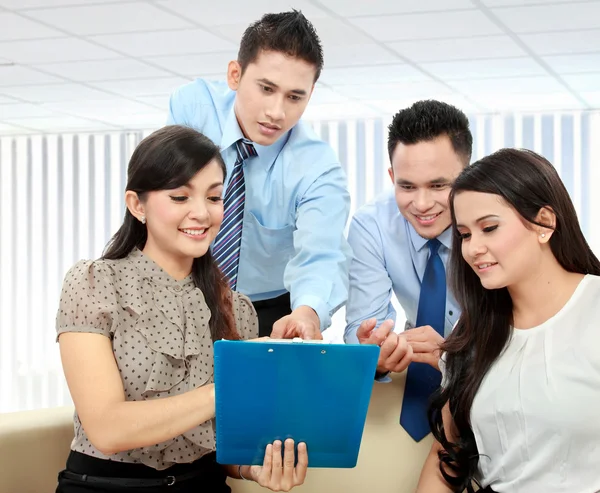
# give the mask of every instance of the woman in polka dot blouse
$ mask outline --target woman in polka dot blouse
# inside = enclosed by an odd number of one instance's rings
[[[65,276],[57,319],[57,331],[64,371],[75,406],[75,435],[65,470],[60,473],[57,493],[124,492],[156,493],[160,492],[229,493],[226,476],[252,480],[274,491],[286,491],[303,482],[308,462],[305,444],[299,444],[296,467],[292,440],[267,446],[263,466],[220,466],[215,460],[213,357],[213,340],[258,337],[257,314],[248,298],[231,290],[208,250],[223,220],[222,196],[225,168],[218,147],[197,131],[181,126],[166,126],[143,140],[133,153],[128,170],[125,220],[99,261],[79,261]]]

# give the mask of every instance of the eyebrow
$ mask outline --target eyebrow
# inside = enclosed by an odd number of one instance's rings
[[[432,185],[433,184],[444,184],[449,183],[452,181],[445,178],[440,177],[429,181],[428,184]],[[413,185],[413,183],[407,180],[402,179],[398,178],[396,181],[397,184],[402,185]]]
[[[490,219],[499,219],[499,216],[493,214],[489,214],[479,218],[474,222],[478,223]],[[457,228],[464,227],[466,227],[465,226],[461,224],[457,224],[456,226]]]
[[[215,182],[207,188],[209,189],[207,190],[213,190],[211,189],[217,188],[221,186],[223,186],[223,182],[221,181],[217,182]]]
[[[261,78],[263,79],[258,79],[258,83],[259,82],[270,87],[279,89],[279,86],[273,82],[265,78]],[[290,92],[294,94],[302,96],[306,96],[307,92],[305,90],[299,89],[292,89]]]

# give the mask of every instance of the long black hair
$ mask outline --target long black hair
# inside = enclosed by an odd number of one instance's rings
[[[219,162],[225,180],[226,169],[218,147],[206,136],[188,127],[174,125],[161,128],[142,140],[133,153],[128,166],[128,178],[126,190],[135,191],[142,202],[147,193],[152,191],[173,189],[185,185],[201,170],[212,161]],[[232,312],[231,295],[227,281],[214,260],[209,250],[204,256],[193,259],[192,277],[196,286],[201,289],[211,313],[209,326],[213,340],[224,338],[235,339],[239,338],[235,329]],[[127,257],[136,247],[142,250],[147,242],[147,228],[126,209],[123,224],[107,245],[102,258],[107,259],[121,259]]]
[[[549,240],[550,248],[560,265],[569,272],[600,275],[600,263],[588,245],[580,228],[575,209],[567,191],[554,167],[545,158],[529,150],[502,149],[464,169],[453,185],[449,199],[454,233],[450,265],[450,278],[451,288],[462,310],[458,323],[442,348],[445,353],[445,384],[433,397],[429,417],[433,434],[443,447],[439,454],[441,473],[454,491],[473,491],[471,485],[476,475],[479,457],[470,419],[473,401],[483,379],[510,339],[513,320],[513,304],[507,288],[488,290],[483,287],[478,276],[462,257],[460,237],[457,232],[454,202],[456,195],[467,190],[498,195],[529,223],[545,227],[550,225],[537,223],[536,218],[542,208],[550,208],[556,216],[554,231]],[[442,419],[442,409],[448,403],[452,418],[454,442],[448,441]]]

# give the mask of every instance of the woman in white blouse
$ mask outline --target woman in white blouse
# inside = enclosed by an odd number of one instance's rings
[[[585,240],[567,190],[550,162],[530,151],[503,149],[466,168],[454,184],[450,199],[455,234],[451,264],[453,290],[463,310],[461,318],[443,347],[443,383],[432,404],[429,417],[436,440],[422,471],[418,493],[473,491],[472,482],[478,482],[484,491],[503,493],[592,493],[600,490],[600,263]]]

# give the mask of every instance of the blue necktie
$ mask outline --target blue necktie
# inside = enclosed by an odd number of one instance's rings
[[[221,270],[228,279],[232,290],[236,290],[241,241],[245,200],[245,183],[243,169],[243,162],[247,159],[257,155],[254,145],[246,139],[242,139],[236,142],[237,157],[225,196],[224,207],[224,218],[214,243],[212,253]]]
[[[441,373],[426,363],[412,363],[408,366],[400,423],[413,439],[418,442],[426,436],[430,431],[427,415],[430,395],[439,387],[441,380]],[[441,243],[436,238],[428,241],[430,253],[421,286],[416,323],[417,327],[428,325],[432,326],[440,335],[444,336],[446,295],[446,276],[444,266],[438,252]]]

